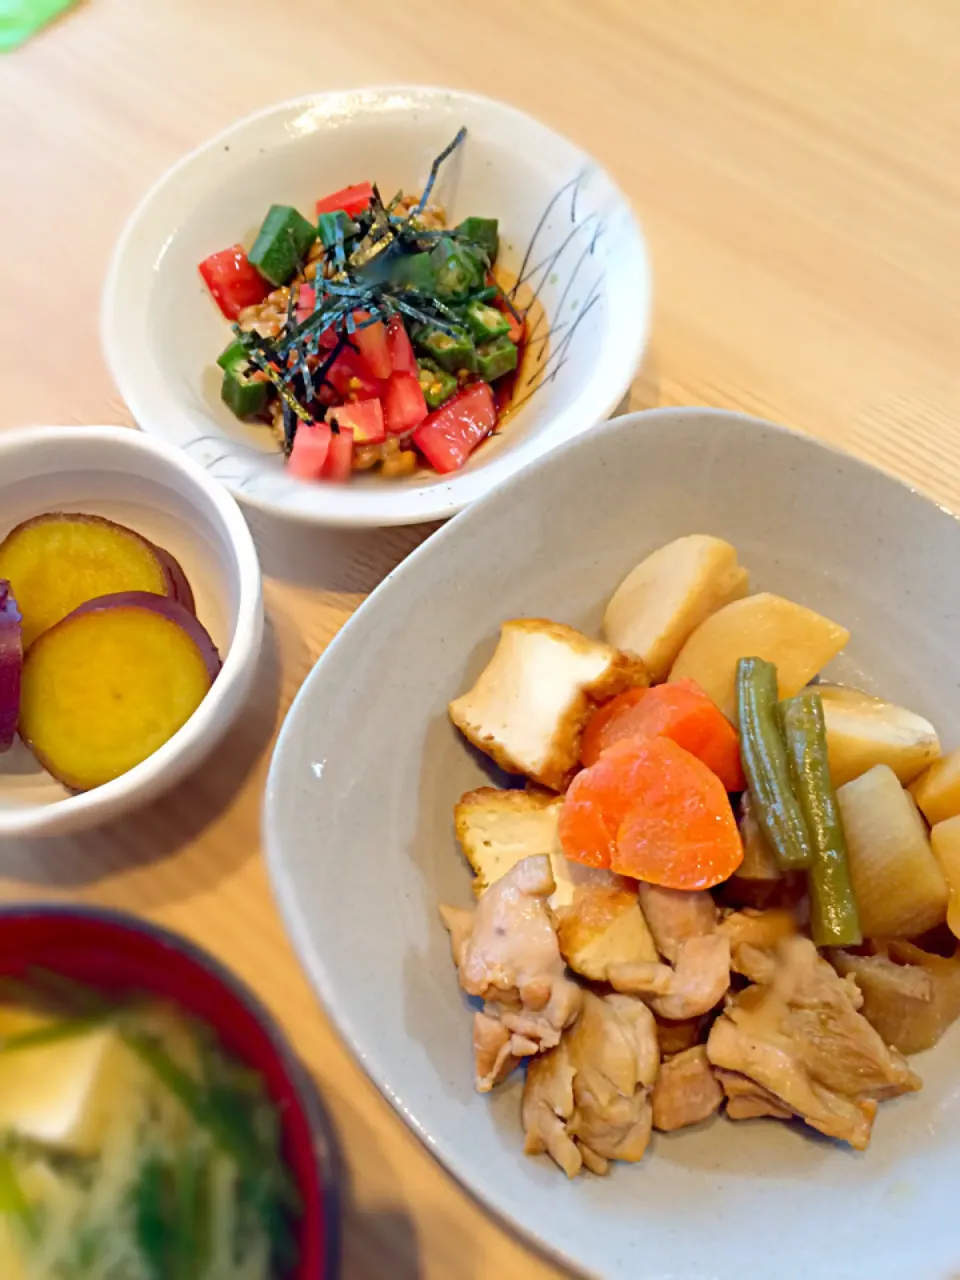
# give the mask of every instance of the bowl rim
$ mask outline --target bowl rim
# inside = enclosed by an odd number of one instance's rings
[[[343,1043],[371,1081],[443,1170],[477,1203],[500,1224],[552,1262],[579,1271],[580,1263],[494,1201],[483,1178],[473,1178],[473,1172],[465,1170],[455,1150],[431,1133],[428,1120],[412,1112],[406,1100],[391,1087],[389,1068],[367,1048],[349,1009],[345,1007],[314,946],[292,879],[282,861],[280,828],[274,814],[277,780],[294,735],[294,723],[307,714],[308,693],[327,654],[350,646],[356,622],[387,583],[417,570],[420,558],[437,552],[456,527],[484,519],[486,505],[509,495],[533,480],[533,473],[523,469],[453,519],[409,554],[366,598],[317,659],[303,681],[281,725],[270,760],[261,806],[261,840],[271,888],[287,934],[300,964],[318,1000]],[[620,416],[597,426],[604,436],[641,428],[652,420],[673,421],[695,414],[718,423],[733,421],[739,425],[801,440],[812,447],[881,476],[938,508],[943,514],[960,524],[960,515],[918,487],[873,462],[821,438],[738,410],[695,405],[657,407]],[[567,441],[551,454],[551,465],[587,446],[584,436]]]
[[[175,949],[195,965],[203,969],[247,1010],[267,1040],[288,1078],[297,1103],[304,1115],[312,1136],[319,1180],[319,1202],[324,1218],[324,1254],[323,1273],[316,1280],[334,1280],[338,1273],[342,1241],[342,1200],[340,1188],[344,1171],[337,1135],[317,1085],[275,1017],[247,983],[208,949],[183,934],[123,909],[92,904],[38,901],[20,901],[0,904],[0,928],[5,920],[34,918],[79,919],[99,923],[145,936],[162,947]]]
[[[92,446],[129,449],[171,466],[188,483],[201,490],[224,525],[236,567],[238,590],[237,618],[232,639],[218,675],[199,707],[178,731],[153,754],[116,779],[85,792],[68,795],[50,803],[0,809],[0,838],[41,834],[58,826],[66,813],[93,818],[100,809],[123,811],[141,791],[162,777],[184,751],[218,731],[217,722],[234,685],[241,679],[252,654],[259,652],[263,627],[263,610],[261,572],[254,539],[235,500],[224,487],[214,482],[201,466],[182,451],[134,428],[111,425],[80,426],[28,425],[0,432],[0,470],[5,454],[29,448],[39,440],[56,443],[82,441]]]
[[[570,439],[590,431],[609,418],[632,386],[648,345],[652,319],[652,270],[646,236],[631,201],[607,168],[571,138],[513,104],[486,95],[439,85],[402,82],[370,85],[309,93],[277,101],[237,118],[175,160],[152,183],[136,203],[113,248],[104,279],[99,312],[100,345],[112,380],[131,410],[141,430],[154,435],[154,414],[136,385],[128,355],[124,353],[124,327],[116,301],[132,239],[156,198],[188,168],[218,149],[236,134],[271,117],[325,103],[332,109],[361,97],[373,100],[398,94],[417,95],[422,101],[453,99],[496,111],[551,136],[578,156],[604,179],[629,217],[634,267],[643,287],[645,305],[636,309],[632,341],[624,342],[623,373],[613,380],[602,381],[591,373],[573,403],[553,414],[537,434],[544,442],[493,482],[479,483],[476,496],[459,496],[460,481],[484,475],[486,463],[475,471],[453,473],[430,484],[396,490],[406,494],[436,493],[434,501],[419,503],[415,511],[382,511],[374,514],[294,508],[259,496],[226,480],[215,480],[242,503],[273,516],[314,527],[383,528],[448,519]],[[547,442],[557,419],[571,419],[554,444]],[[585,413],[579,406],[595,382],[594,407]],[[492,462],[511,458],[508,452]],[[389,497],[392,489],[385,487],[384,496]]]

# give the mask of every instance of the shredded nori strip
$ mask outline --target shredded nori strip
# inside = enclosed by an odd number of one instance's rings
[[[426,205],[442,165],[449,157],[465,140],[467,132],[466,128],[462,126],[448,146],[437,156],[432,165],[428,179],[418,203],[413,212],[414,216],[420,214]]]

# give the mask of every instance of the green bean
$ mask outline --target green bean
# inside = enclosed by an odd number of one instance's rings
[[[802,809],[813,844],[813,856],[809,872],[812,938],[817,946],[850,946],[862,941],[857,906],[849,875],[846,841],[840,812],[829,769],[824,712],[819,693],[808,691],[782,703],[780,708],[793,787]]]
[[[786,751],[778,716],[777,672],[774,665],[758,658],[740,658],[737,669],[737,700],[741,740],[741,758],[759,823],[782,869],[786,871],[801,869],[811,865],[812,847],[803,814],[792,789]]]

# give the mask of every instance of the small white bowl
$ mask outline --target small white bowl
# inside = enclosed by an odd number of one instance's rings
[[[106,280],[101,337],[114,379],[142,428],[184,449],[239,497],[276,514],[329,525],[378,526],[419,522],[448,517],[545,452],[608,417],[628,390],[648,338],[651,284],[644,241],[628,201],[605,172],[571,142],[512,107],[482,97],[438,88],[383,87],[302,98],[266,109],[235,124],[178,163],[146,194],[120,239]],[[400,482],[358,476],[347,486],[308,484],[286,477],[271,432],[238,422],[220,400],[217,358],[231,332],[198,275],[197,264],[211,253],[242,240],[248,247],[269,205],[288,201],[309,212],[316,199],[353,181],[376,180],[384,193],[421,190],[432,161],[463,124],[468,139],[442,171],[436,192],[453,223],[469,213],[500,217],[502,244],[499,262],[511,273],[529,275],[550,326],[545,376],[533,397],[513,414],[503,433],[481,447],[462,471],[446,477],[422,473]]]
[[[46,773],[20,741],[0,757],[0,837],[63,833],[93,826],[153,799],[195,768],[227,729],[245,702],[256,670],[263,632],[263,607],[259,564],[252,537],[236,504],[194,461],[168,446],[125,427],[30,427],[0,432],[0,539],[24,519],[52,510],[77,511],[115,519],[169,550],[180,561],[195,593],[198,616],[211,635],[223,659],[222,669],[202,704],[182,728],[155,753],[121,777],[85,793],[73,794]]]

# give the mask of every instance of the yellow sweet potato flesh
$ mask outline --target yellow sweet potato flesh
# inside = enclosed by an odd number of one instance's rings
[[[670,672],[670,680],[689,678],[697,682],[731,721],[737,722],[735,687],[737,663],[743,657],[761,657],[777,666],[780,698],[794,696],[833,658],[840,652],[849,639],[849,632],[842,626],[805,607],[771,593],[761,593],[734,602],[710,616],[694,631],[682,648]]]
[[[194,712],[210,687],[211,679],[204,658],[193,639],[174,622],[148,609],[118,607],[72,616],[44,633],[27,653],[22,674],[20,729],[22,738],[49,772],[73,790],[84,791],[103,784],[130,770],[169,740]]]
[[[927,820],[933,826],[960,814],[960,748],[938,759],[914,782],[910,789],[913,796]]]
[[[665,678],[687,638],[706,617],[748,592],[748,571],[738,564],[736,550],[731,544],[713,536],[696,534],[679,538],[656,550],[639,563],[622,582],[608,604],[604,620],[605,637],[617,648],[640,657],[654,682]]]
[[[149,543],[131,530],[101,518],[84,515],[54,513],[25,522],[12,531],[0,545],[0,577],[9,580],[23,618],[23,644],[26,649],[39,636],[85,602],[98,597],[126,591],[144,591],[163,596],[170,594],[169,582],[162,565]]]
[[[864,773],[877,764],[888,764],[903,785],[910,783],[940,754],[940,744],[935,728],[922,717],[902,707],[851,688],[822,684],[818,688],[824,710],[831,777],[836,788]]]
[[[948,893],[946,881],[933,853],[916,805],[887,765],[879,765],[838,789],[837,794],[847,841],[850,876],[858,907],[863,935],[868,938],[916,937],[945,920]]]

